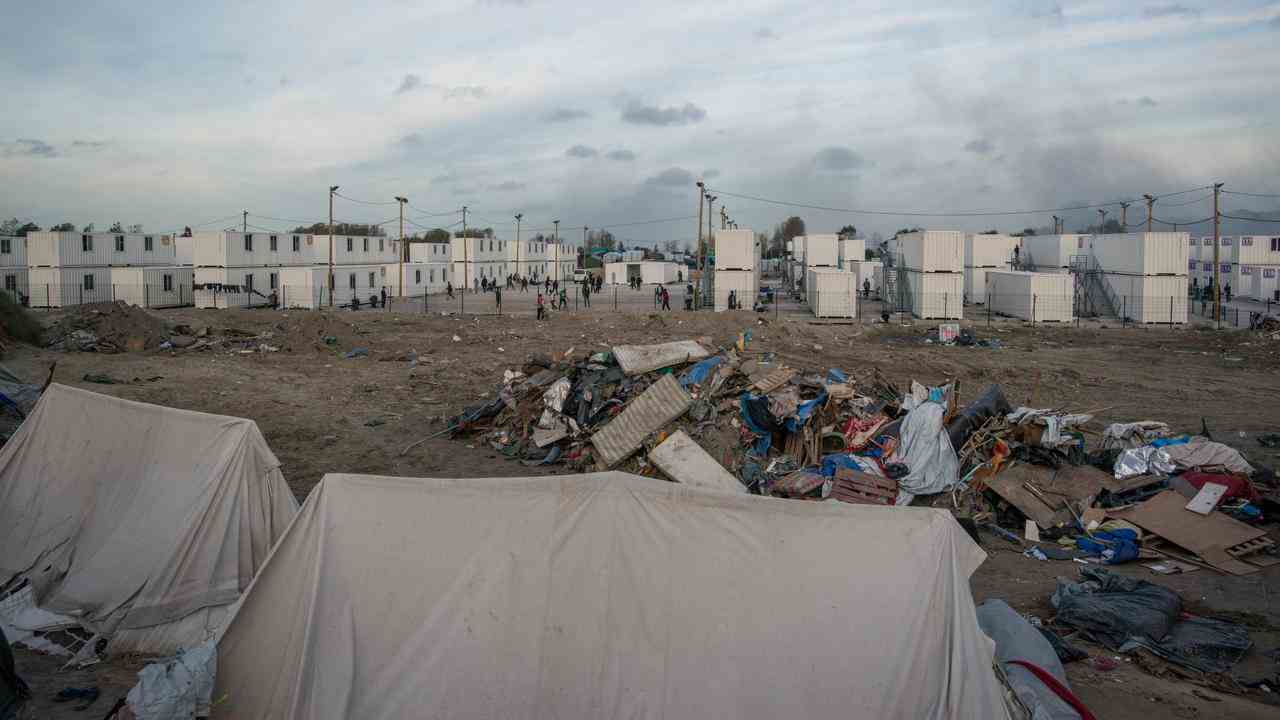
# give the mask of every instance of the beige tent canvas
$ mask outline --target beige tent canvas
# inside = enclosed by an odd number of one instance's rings
[[[315,490],[253,584],[219,642],[214,718],[707,718],[907,718],[1007,718],[992,664],[994,645],[979,629],[967,579],[986,556],[943,510],[805,502],[731,494],[609,471],[597,474],[519,479],[419,479],[330,474]]]
[[[28,579],[38,608],[75,617],[83,626],[110,639],[107,652],[167,653],[205,641],[224,621],[229,605],[236,601],[298,510],[275,457],[253,421],[129,401],[56,384],[50,386],[19,430],[0,451],[0,585]]]

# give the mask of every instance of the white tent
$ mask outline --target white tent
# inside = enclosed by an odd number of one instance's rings
[[[725,493],[609,471],[597,474],[505,480],[399,478],[330,474],[317,487],[249,590],[219,643],[214,718],[474,717],[479,718],[903,718],[1006,718],[1000,686],[992,671],[994,645],[979,629],[967,579],[986,556],[944,510],[795,501]]]
[[[128,401],[56,384],[50,386],[19,430],[0,451],[0,586],[22,579],[30,581],[38,608],[74,617],[82,626],[111,639],[107,652],[167,653],[205,641],[224,620],[229,605],[236,601],[299,508],[279,470],[279,464],[253,421]]]

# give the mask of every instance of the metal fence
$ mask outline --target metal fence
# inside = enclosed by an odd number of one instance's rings
[[[189,306],[193,304],[195,293],[192,283],[188,281],[180,282],[170,282],[135,284],[87,283],[48,283],[34,284],[7,290],[25,305],[35,308],[53,309],[93,303],[121,301],[142,307],[163,308]]]

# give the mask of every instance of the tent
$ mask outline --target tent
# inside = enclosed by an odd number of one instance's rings
[[[279,464],[253,421],[134,402],[55,384],[47,389],[28,418],[0,452],[0,587],[29,581],[38,608],[71,616],[91,631],[110,638],[108,652],[168,653],[203,642],[223,622],[229,605],[237,600],[299,508],[280,472]]]
[[[314,489],[220,638],[213,718],[475,717],[480,718],[911,718],[1006,718],[1000,685],[993,671],[994,645],[979,629],[967,579],[986,556],[944,510],[806,502],[718,492],[616,472],[520,479],[422,479],[330,474]]]

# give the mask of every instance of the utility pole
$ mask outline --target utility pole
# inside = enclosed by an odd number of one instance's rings
[[[1100,214],[1099,229],[1099,234],[1102,234],[1105,224],[1105,218],[1108,212],[1104,209],[1099,209],[1096,211]]]
[[[242,213],[242,233],[247,234],[247,222],[248,210],[243,210]]]
[[[1122,232],[1127,232],[1127,209],[1131,203],[1129,202],[1121,202],[1120,205],[1122,211],[1121,224],[1121,228]]]
[[[704,250],[702,230],[702,222],[703,200],[705,191],[704,182],[700,180],[696,182],[698,197],[697,243],[697,265],[700,274],[699,285],[699,289],[701,288],[702,276],[705,275],[704,258],[705,255]]]
[[[335,286],[334,271],[334,219],[333,215],[334,195],[339,188],[338,184],[330,187],[329,196],[329,243],[328,276],[329,304],[331,308],[334,305],[333,298]]]
[[[1213,281],[1214,301],[1215,323],[1220,322],[1221,316],[1220,263],[1220,222],[1219,199],[1223,183],[1215,183],[1213,187],[1214,193],[1214,235],[1213,258]]]
[[[474,293],[475,289],[471,281],[471,275],[469,269],[470,260],[469,245],[469,238],[467,234],[466,223],[467,206],[463,205],[461,209],[462,217],[462,238],[464,241],[464,295],[466,287],[471,287]]]
[[[560,242],[558,236],[558,228],[560,221],[558,219],[554,220],[553,219],[554,229],[553,237],[555,252],[556,282],[558,283],[560,279]]]
[[[1057,235],[1061,234],[1059,224],[1060,220],[1059,216],[1053,215],[1052,218],[1053,220],[1054,234]]]
[[[722,205],[721,210],[720,208],[721,228],[722,230],[726,229],[727,219],[727,212],[725,206]]]
[[[408,198],[397,196],[395,198],[399,205],[400,212],[399,217],[400,241],[401,245],[399,255],[399,291],[401,295],[405,295],[405,262],[408,251],[408,244],[405,239],[404,230],[404,208]]]
[[[1153,209],[1153,205],[1157,198],[1149,194],[1144,194],[1143,197],[1145,199],[1147,207],[1147,215],[1146,230],[1148,233],[1152,232]]]
[[[522,213],[518,213],[514,215],[516,222],[516,273],[524,277],[519,264],[520,262],[520,225],[522,218]]]

